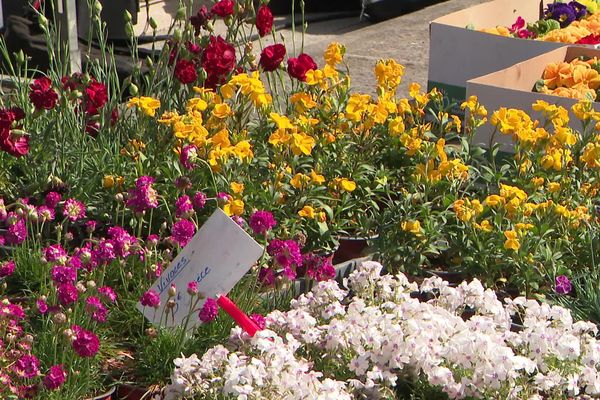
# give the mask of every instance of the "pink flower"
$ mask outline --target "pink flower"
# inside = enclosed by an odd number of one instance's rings
[[[148,290],[142,295],[140,299],[140,303],[145,307],[149,307],[158,308],[160,305],[160,297],[159,295],[156,291],[152,290]]]
[[[64,369],[62,364],[58,364],[60,365],[55,365],[50,367],[49,371],[43,379],[43,383],[45,387],[49,390],[54,390],[58,388],[63,385],[66,379],[67,374]]]
[[[72,346],[75,352],[81,357],[92,357],[98,352],[100,343],[98,338],[93,332],[77,327],[73,329],[76,333],[76,338],[72,341]]]
[[[108,286],[104,286],[97,289],[100,296],[106,300],[110,301],[111,303],[115,303],[117,299],[117,295],[116,292],[110,287]]]
[[[256,13],[256,24],[259,34],[259,36],[263,37],[272,31],[273,23],[273,19],[274,21],[273,15],[269,7],[263,4],[259,8]]]
[[[51,277],[54,282],[58,284],[70,283],[74,283],[77,278],[77,272],[75,268],[65,266],[61,265],[56,265],[51,270]]]
[[[565,295],[571,292],[572,290],[572,286],[571,282],[568,278],[568,277],[564,275],[560,275],[555,278],[555,290],[557,294]]]
[[[188,170],[192,170],[195,166],[194,162],[196,161],[197,157],[197,148],[194,144],[190,144],[183,147],[180,154],[180,161],[183,166]]]
[[[85,310],[90,314],[92,319],[98,322],[105,322],[108,314],[108,310],[102,303],[98,297],[91,296],[86,299],[86,305]]]
[[[180,246],[184,248],[196,232],[196,228],[193,222],[188,220],[182,219],[173,224],[171,231],[171,238]]]
[[[55,218],[55,211],[52,209],[46,206],[39,206],[37,210],[38,216],[40,217],[41,221],[46,222],[53,221]]]
[[[7,234],[6,235],[6,240],[8,244],[14,245],[18,245],[24,242],[27,237],[27,229],[25,221],[23,218],[18,218],[13,224],[9,225]]]
[[[202,308],[199,313],[199,319],[204,323],[206,323],[214,320],[218,314],[219,308],[216,300],[212,298],[208,298],[205,302]]]
[[[302,265],[302,257],[298,243],[293,240],[286,240],[274,239],[269,244],[267,250],[268,254],[272,256],[278,265],[284,268],[292,266],[298,266]]]
[[[84,218],[86,214],[86,208],[84,204],[76,199],[70,198],[65,201],[63,209],[63,216],[73,222]]]
[[[13,367],[14,372],[21,378],[30,379],[35,377],[39,375],[40,369],[39,371],[40,364],[39,360],[33,355],[24,355],[17,360]]]
[[[207,196],[202,192],[197,192],[194,194],[193,201],[193,205],[198,209],[200,209],[204,208],[205,204],[206,204]]]
[[[306,73],[310,70],[314,70],[318,68],[312,57],[306,54],[302,53],[296,58],[288,58],[288,72],[290,76],[304,82],[306,79]]]
[[[185,195],[178,198],[175,204],[176,206],[176,216],[179,218],[189,218],[194,212],[194,208],[189,196]]]
[[[57,294],[59,302],[64,306],[74,303],[78,300],[79,294],[76,287],[71,283],[64,283],[58,285],[57,290]]]
[[[266,327],[266,321],[265,317],[259,314],[258,314],[255,313],[250,315],[250,319],[260,328],[258,329],[264,330]]]
[[[270,211],[257,211],[252,214],[249,220],[249,225],[256,235],[264,235],[275,226],[278,224]]]
[[[196,81],[198,77],[198,74],[196,70],[196,64],[192,61],[183,59],[179,59],[176,64],[174,74],[177,79],[184,85],[192,83]]]
[[[58,204],[61,200],[61,196],[59,193],[55,192],[50,192],[46,195],[45,200],[45,204],[48,208],[55,209]]]
[[[67,253],[64,249],[60,244],[56,244],[47,247],[42,250],[43,256],[46,262],[53,263],[58,263],[62,264],[66,263],[67,259]]]
[[[131,255],[132,248],[138,243],[136,237],[129,234],[126,230],[119,226],[115,226],[108,229],[108,235],[113,246],[116,256],[123,258],[125,258]]]
[[[36,302],[36,306],[40,314],[45,314],[48,312],[49,308],[45,300],[40,298]]]
[[[266,286],[270,286],[274,284],[275,280],[275,275],[272,269],[268,268],[262,268],[260,269],[258,278],[261,283]]]
[[[154,178],[147,176],[142,176],[137,179],[135,188],[129,190],[128,192],[129,196],[126,205],[135,212],[141,212],[158,207],[158,193],[152,186]]]
[[[187,293],[192,296],[197,294],[198,292],[198,283],[195,281],[190,281],[188,284],[187,289]]]
[[[0,278],[4,278],[9,276],[13,274],[15,269],[15,265],[14,261],[8,261],[0,263]]]

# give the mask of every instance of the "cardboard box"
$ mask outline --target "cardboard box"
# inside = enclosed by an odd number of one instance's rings
[[[436,87],[455,102],[461,103],[466,97],[466,82],[471,79],[503,69],[522,61],[557,48],[565,46],[565,44],[507,37],[480,32],[477,29],[492,28],[500,25],[510,27],[520,16],[528,22],[537,21],[545,5],[553,0],[496,0],[453,13],[437,19],[430,23],[430,41],[428,90]],[[466,28],[472,25],[476,30]]]
[[[478,97],[480,103],[484,105],[488,111],[488,121],[494,111],[502,107],[523,109],[534,119],[543,120],[543,115],[532,110],[532,104],[539,100],[543,100],[549,103],[564,107],[569,110],[571,127],[576,130],[582,130],[581,122],[571,113],[571,108],[578,100],[535,92],[533,90],[536,82],[542,78],[545,67],[551,62],[570,61],[581,56],[600,58],[600,50],[578,46],[565,46],[517,64],[511,67],[467,81],[467,97],[474,95]],[[474,138],[474,143],[488,147],[495,129],[489,122],[480,128]],[[493,138],[494,142],[501,144],[500,151],[513,152],[514,148],[511,136],[496,132]],[[594,101],[593,107],[596,111],[600,111],[600,103]]]

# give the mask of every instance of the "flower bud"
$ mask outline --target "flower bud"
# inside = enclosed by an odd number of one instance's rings
[[[139,94],[139,90],[138,88],[135,84],[131,83],[129,87],[129,91],[132,96],[137,96],[138,92]]]
[[[145,331],[146,335],[151,338],[156,338],[157,336],[157,332],[155,328],[147,328]]]
[[[122,202],[124,201],[124,197],[122,193],[117,193],[115,196],[115,200],[118,202]]]
[[[173,40],[177,42],[180,42],[182,38],[182,34],[181,30],[177,29],[175,29],[173,35]]]
[[[171,284],[171,285],[168,290],[168,293],[169,297],[175,297],[177,293],[177,292],[175,284]]]
[[[177,20],[185,20],[186,18],[186,8],[184,7],[180,7],[177,11],[175,18]]]
[[[76,287],[79,293],[85,293],[87,290],[85,286],[82,282],[77,282]]]
[[[128,38],[133,38],[135,35],[134,31],[133,26],[130,22],[127,22],[125,25],[125,32]]]
[[[133,273],[130,271],[129,270],[126,274],[126,278],[128,279],[132,279],[133,277]]]
[[[88,281],[86,283],[87,288],[90,289],[96,288],[97,286],[96,282],[92,280]]]
[[[127,23],[131,23],[132,21],[132,17],[131,13],[127,10],[125,10],[124,13],[123,18],[124,16],[124,21]]]
[[[156,30],[158,26],[156,20],[152,17],[150,17],[149,22],[150,27],[154,30]]]
[[[14,56],[18,66],[24,64],[25,60],[25,56],[23,50],[19,50],[18,52],[14,53]]]
[[[54,315],[52,318],[53,323],[58,324],[64,324],[67,320],[67,316],[63,313],[60,312],[55,314]]]
[[[39,14],[38,21],[40,27],[43,31],[47,31],[48,27],[48,20],[43,14]]]

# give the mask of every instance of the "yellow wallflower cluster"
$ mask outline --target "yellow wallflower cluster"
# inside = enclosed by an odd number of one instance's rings
[[[134,97],[129,100],[127,107],[129,108],[136,107],[143,112],[146,116],[154,117],[157,109],[161,106],[160,100],[150,97],[140,96],[142,97]]]
[[[274,112],[270,113],[271,120],[276,124],[277,128],[269,137],[268,142],[275,147],[280,148],[284,146],[288,146],[294,155],[310,155],[316,143],[315,138],[300,130],[299,126],[292,124],[288,117]]]
[[[260,79],[259,72],[255,71],[250,75],[243,73],[232,76],[228,83],[221,86],[220,91],[224,99],[232,99],[238,90],[252,101],[255,106],[259,108],[268,105],[272,103],[272,96],[268,94],[265,87]]]
[[[381,60],[376,63],[375,70],[375,74],[378,84],[378,88],[384,93],[393,93],[401,83],[402,76],[404,75],[404,66],[400,65],[395,60],[389,59],[387,60]]]
[[[435,143],[435,152],[436,156],[428,159],[426,163],[417,163],[415,171],[415,179],[420,182],[435,183],[443,179],[454,180],[465,180],[468,176],[469,167],[463,163],[460,159],[453,159],[449,160],[445,150],[445,139],[441,138]],[[439,163],[435,164],[438,159]]]
[[[420,223],[419,220],[409,220],[405,221],[401,221],[401,229],[406,232],[412,233],[414,235],[418,237],[421,237],[423,233],[422,232],[422,228]]]

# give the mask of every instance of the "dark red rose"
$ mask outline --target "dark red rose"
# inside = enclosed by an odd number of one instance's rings
[[[230,44],[220,37],[211,36],[208,46],[205,49],[202,56],[202,66],[205,70],[209,78],[207,80],[212,82],[216,82],[221,80],[234,69],[236,60],[235,57],[235,48]]]
[[[575,43],[579,44],[590,44],[594,45],[596,44],[600,44],[600,34],[591,34],[582,38]]]
[[[184,59],[180,59],[176,62],[174,75],[183,85],[195,82],[197,80],[198,76],[194,62]]]
[[[211,11],[211,13],[219,16],[223,18],[224,18],[233,14],[234,10],[234,2],[231,0],[220,0],[212,6]]]
[[[202,28],[205,28],[208,21],[211,17],[210,13],[205,5],[203,5],[196,14],[190,17],[190,22],[195,30],[195,34],[198,35],[200,34]]]
[[[314,61],[309,55],[302,53],[296,58],[292,58],[288,59],[288,71],[289,75],[301,81],[306,81],[306,72],[317,69],[317,65]]]
[[[85,89],[85,112],[90,115],[96,115],[101,108],[107,103],[108,99],[107,89],[104,84],[93,80]]]
[[[34,105],[37,110],[42,109],[49,110],[53,108],[56,104],[58,100],[58,95],[52,87],[52,83],[49,78],[45,77],[41,77],[34,80],[30,85],[30,91],[29,96],[30,100]]]
[[[265,47],[261,53],[259,63],[263,70],[267,72],[274,71],[279,67],[285,56],[286,52],[285,46],[281,44],[276,44]]]
[[[270,9],[267,5],[261,5],[258,10],[256,14],[256,25],[260,36],[262,37],[270,33],[272,29],[273,25],[273,19],[274,21],[273,15]]]

